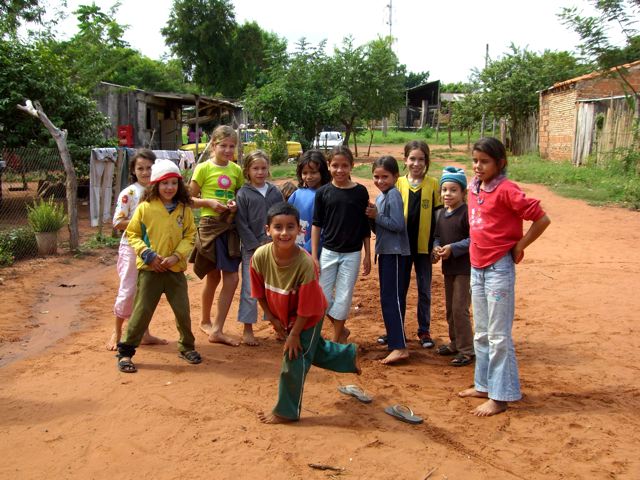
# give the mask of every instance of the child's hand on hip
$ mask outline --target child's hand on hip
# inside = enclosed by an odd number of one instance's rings
[[[283,351],[288,354],[290,360],[298,358],[298,353],[302,352],[302,348],[299,335],[294,334],[290,333],[287,337],[285,343]]]

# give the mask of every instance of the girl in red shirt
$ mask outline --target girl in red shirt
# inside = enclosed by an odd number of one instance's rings
[[[475,329],[474,342],[476,357],[474,387],[460,392],[459,397],[471,397],[486,398],[485,402],[471,412],[477,416],[490,416],[506,411],[508,402],[520,400],[521,396],[517,365],[512,336],[512,328],[515,309],[515,265],[522,260],[525,248],[537,239],[550,224],[550,220],[540,206],[539,200],[527,198],[516,184],[506,178],[507,159],[505,147],[498,139],[487,137],[475,142],[472,154],[475,177],[470,186],[468,203],[470,231],[471,287]],[[532,221],[532,225],[523,237],[523,220]]]

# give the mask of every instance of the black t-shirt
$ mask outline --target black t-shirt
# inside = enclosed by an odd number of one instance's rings
[[[345,253],[356,252],[362,249],[364,239],[370,236],[369,223],[364,211],[368,205],[369,199],[368,192],[364,186],[357,184],[351,188],[346,189],[335,187],[331,182],[319,188],[316,194],[314,208],[313,225],[322,228],[324,238],[323,247],[336,252]]]

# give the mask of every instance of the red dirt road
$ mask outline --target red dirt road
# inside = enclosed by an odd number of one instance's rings
[[[503,415],[479,419],[467,413],[480,401],[457,398],[456,392],[473,384],[473,368],[454,368],[432,350],[423,350],[412,340],[410,362],[389,368],[376,362],[386,354],[374,341],[383,330],[378,298],[377,271],[358,281],[350,325],[353,340],[361,345],[363,376],[341,375],[312,368],[306,384],[302,421],[292,426],[265,426],[258,421],[256,412],[270,409],[275,400],[281,347],[265,324],[257,329],[262,346],[234,348],[208,344],[200,331],[195,335],[205,362],[197,366],[187,365],[176,356],[176,332],[168,305],[163,300],[152,323],[153,332],[171,340],[168,346],[142,347],[136,356],[139,372],[134,375],[119,374],[113,354],[103,349],[112,325],[111,309],[116,289],[115,250],[81,259],[63,257],[26,262],[0,272],[4,308],[0,316],[0,448],[0,478],[132,478],[301,479],[330,479],[330,472],[310,469],[309,462],[344,467],[343,477],[369,479],[423,479],[431,471],[430,479],[539,478],[640,478],[640,368],[635,360],[640,347],[638,316],[640,309],[640,213],[621,209],[591,207],[580,201],[560,198],[541,186],[523,185],[527,194],[540,198],[553,223],[541,238],[527,250],[525,260],[517,269],[517,308],[514,334],[525,398]],[[439,343],[446,341],[442,284],[438,265],[434,274],[432,331]],[[417,427],[402,423],[383,413],[384,406],[405,402],[426,421]],[[376,398],[368,406],[335,391],[339,384],[359,383]],[[199,317],[201,283],[194,275],[189,284],[194,326]],[[409,298],[407,333],[415,331],[415,295]],[[240,334],[233,305],[227,324],[229,332]],[[364,181],[373,196],[377,195],[370,181]],[[51,337],[55,344],[43,350]]]

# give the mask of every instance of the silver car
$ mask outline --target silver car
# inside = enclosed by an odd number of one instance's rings
[[[314,140],[313,147],[318,149],[329,150],[333,149],[334,147],[341,146],[343,143],[344,139],[341,133],[336,131],[322,131]]]

